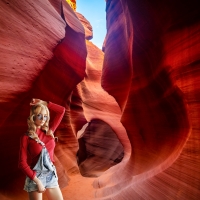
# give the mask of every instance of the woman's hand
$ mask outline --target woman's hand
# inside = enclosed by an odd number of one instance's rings
[[[39,194],[40,193],[46,192],[45,191],[46,189],[45,188],[40,180],[39,180],[37,184]]]
[[[45,192],[46,189],[45,188],[42,183],[37,177],[36,175],[33,180],[37,185],[38,189],[38,192],[41,193]]]
[[[47,135],[52,136],[50,137],[54,138],[54,135],[52,130],[50,128],[47,132]]]
[[[45,101],[38,99],[33,98],[30,103],[31,106],[35,105],[39,103],[47,106],[48,103]]]

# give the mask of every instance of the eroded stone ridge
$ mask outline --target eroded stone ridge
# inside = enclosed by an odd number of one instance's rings
[[[11,199],[20,200],[27,199],[27,195],[23,192],[24,176],[17,168],[20,135],[26,132],[26,120],[29,114],[29,102],[33,97],[51,101],[65,106],[66,113],[56,133],[59,139],[55,151],[56,166],[58,170],[59,182],[65,199],[79,198],[85,200],[96,198],[101,199],[127,200],[152,199],[199,199],[200,195],[199,157],[200,145],[200,125],[199,121],[200,115],[199,89],[200,75],[199,53],[200,45],[200,9],[196,0],[186,1],[159,0],[155,2],[143,0],[106,0],[107,24],[107,34],[103,49],[104,53],[88,40],[92,38],[92,28],[89,22],[80,14],[75,13],[66,1],[57,1],[1,0],[0,5],[0,91],[0,150],[1,154],[0,177],[0,199],[4,200]],[[93,188],[90,181],[94,179]],[[91,178],[82,177],[80,172],[85,176]]]

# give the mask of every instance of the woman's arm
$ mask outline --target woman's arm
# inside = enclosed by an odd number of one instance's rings
[[[27,159],[28,161],[28,149],[27,151],[28,144],[28,140],[29,140],[28,136],[24,135],[23,135],[20,140],[20,144],[19,159],[18,166],[26,176],[27,176],[31,179],[33,180],[34,176],[35,178],[36,172],[32,170],[28,164]]]
[[[19,162],[18,165],[20,169],[24,172],[24,174],[34,181],[36,183],[38,187],[38,192],[42,193],[43,191],[44,193],[45,189],[41,181],[37,178],[36,173],[35,171],[31,169],[27,162],[27,158],[28,150],[27,152],[28,140],[28,136],[25,135],[21,137],[20,146],[19,158]]]
[[[59,105],[55,104],[51,102],[48,103],[48,107],[52,112],[53,110],[56,114],[53,120],[54,121],[51,121],[49,129],[53,132],[54,132],[60,123],[63,117],[65,112],[65,108]]]

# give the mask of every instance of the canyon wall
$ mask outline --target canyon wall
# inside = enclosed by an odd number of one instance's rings
[[[107,91],[116,99],[122,110],[121,121],[125,128],[127,133],[132,147],[130,159],[122,167],[115,166],[107,171],[104,175],[95,180],[94,185],[97,189],[96,193],[96,197],[102,199],[196,199],[200,197],[200,186],[198,165],[199,165],[199,87],[199,59],[200,35],[199,37],[200,25],[200,12],[197,1],[133,1],[129,0],[119,1],[112,0],[107,2],[107,25],[108,31],[106,39],[104,64],[102,74],[102,86]]]
[[[0,153],[1,157],[0,174],[0,199],[4,200],[19,199],[27,199],[27,195],[23,190],[23,186],[25,177],[18,168],[19,137],[27,130],[26,120],[29,114],[29,103],[32,98],[38,98],[51,101],[66,107],[65,115],[55,134],[59,138],[55,150],[55,164],[58,170],[59,182],[65,200],[71,199],[78,200],[102,199],[106,200],[173,199],[200,199],[200,173],[199,169],[200,161],[199,157],[200,147],[199,121],[200,117],[200,95],[199,91],[200,73],[199,54],[200,44],[200,9],[196,0],[187,1],[157,0],[106,0],[107,26],[107,36],[102,51],[89,41],[93,36],[91,24],[81,14],[74,11],[66,1],[40,0],[36,2],[29,1],[4,0],[0,2],[0,108]]]

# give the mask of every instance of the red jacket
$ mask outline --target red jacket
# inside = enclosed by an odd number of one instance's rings
[[[26,135],[21,136],[20,144],[19,161],[18,165],[20,169],[24,172],[25,175],[32,179],[35,177],[36,173],[32,168],[34,167],[37,162],[39,157],[42,150],[42,145],[38,144],[35,140]],[[53,110],[56,114],[53,120],[54,121],[50,123],[50,127],[49,128],[54,132],[60,123],[64,114],[65,110],[65,108],[56,104],[49,102],[48,106],[49,110]],[[54,162],[54,158],[53,157],[55,145],[55,141],[51,136],[47,136],[42,130],[38,129],[37,129],[36,133],[37,133],[40,139],[45,145],[49,153],[52,162]]]

